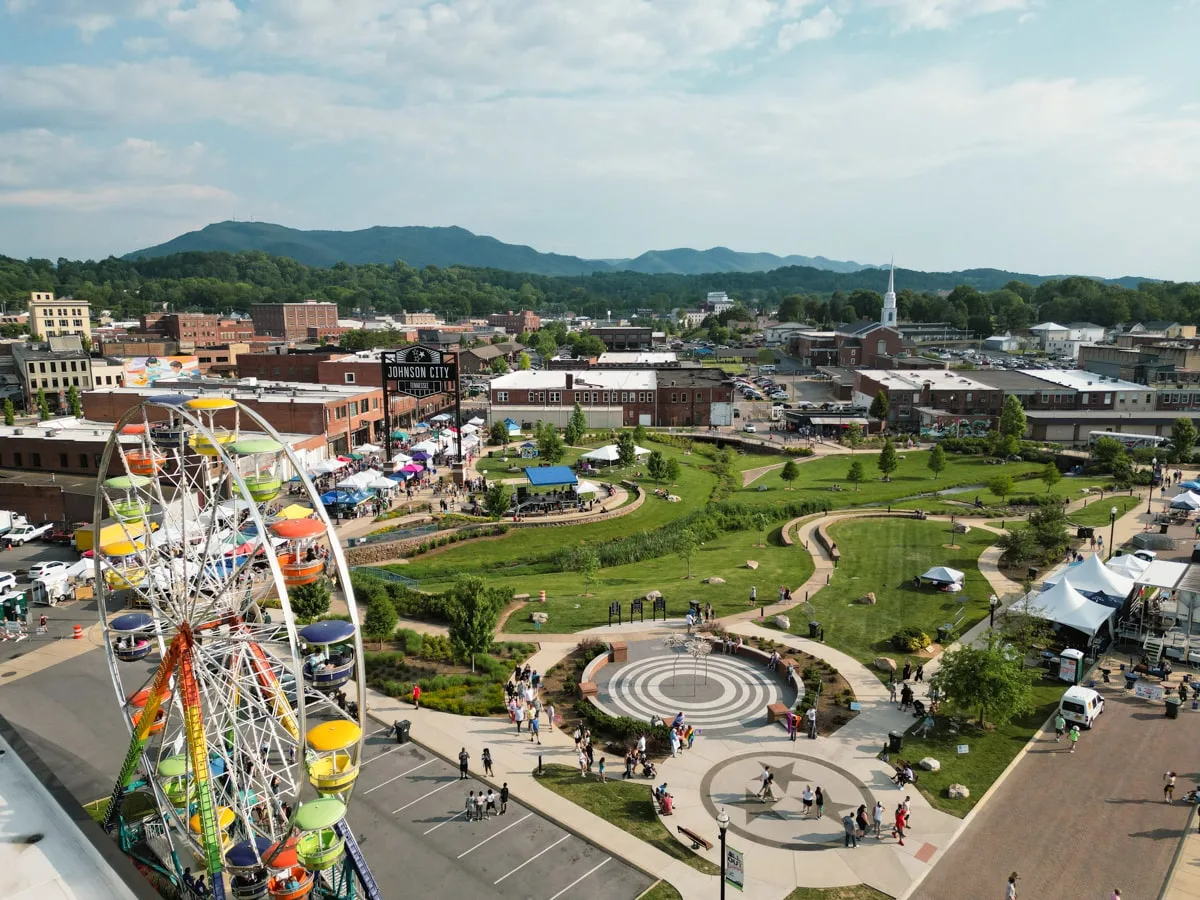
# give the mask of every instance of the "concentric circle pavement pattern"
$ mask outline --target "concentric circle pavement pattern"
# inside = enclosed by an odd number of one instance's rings
[[[768,704],[791,702],[796,693],[784,687],[779,678],[765,669],[736,657],[714,653],[697,661],[689,655],[660,650],[658,653],[601,669],[600,674],[609,677],[597,679],[599,705],[611,713],[646,721],[656,716],[670,721],[675,714],[682,711],[691,725],[708,734],[742,730],[748,725],[764,723]]]

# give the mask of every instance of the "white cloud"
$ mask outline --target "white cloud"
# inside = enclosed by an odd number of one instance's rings
[[[17,191],[0,191],[0,207],[20,207],[50,209],[87,213],[136,207],[146,207],[165,203],[230,208],[236,201],[235,195],[223,189],[206,185],[178,184],[142,185],[108,186],[84,189],[40,188]]]
[[[195,0],[189,6],[171,9],[166,12],[166,24],[172,30],[184,36],[195,44],[211,49],[228,48],[240,41],[242,36],[240,29],[241,12],[232,0]]]
[[[827,5],[817,13],[812,17],[784,24],[778,33],[777,42],[780,49],[786,51],[799,44],[811,41],[826,40],[834,36],[842,28],[843,19]]]
[[[76,28],[84,40],[89,40],[97,34],[115,26],[122,20],[135,19],[153,19],[178,5],[182,0],[5,0],[5,9],[14,16],[58,26],[66,26]]]
[[[1004,12],[1019,12],[1027,10],[1031,4],[1030,0],[867,0],[868,6],[888,10],[900,30],[943,30],[951,28],[964,21],[976,17]]]

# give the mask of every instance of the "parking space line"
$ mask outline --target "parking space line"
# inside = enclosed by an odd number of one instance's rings
[[[393,816],[426,798],[436,793],[461,781],[462,780],[456,777],[449,781],[445,784],[431,791],[393,811]]]
[[[425,762],[396,776],[395,776],[380,784],[363,792],[364,794],[368,794],[407,775],[436,761],[435,757]]]
[[[565,834],[561,838],[545,848],[498,879],[493,884],[494,886],[500,883],[555,847],[556,846],[569,838],[571,834]]]
[[[551,900],[556,900],[568,891],[597,871],[606,864],[612,860],[612,857],[606,857],[603,861],[576,880],[548,899]]]
[[[378,759],[404,748],[401,746],[396,746],[364,761],[361,763],[360,768]]]
[[[491,840],[499,836],[508,830],[518,825],[522,822],[531,817],[533,813],[527,813],[523,818],[513,822],[509,825],[497,832],[491,835],[469,849],[458,855],[457,859],[460,859],[482,846]]]
[[[448,819],[444,820],[423,833],[423,835],[428,835],[439,828],[465,814],[466,810],[464,809],[452,816]]]

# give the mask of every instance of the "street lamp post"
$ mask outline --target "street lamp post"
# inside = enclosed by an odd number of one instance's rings
[[[720,834],[720,854],[721,858],[720,869],[720,896],[721,900],[725,900],[726,855],[726,832],[730,822],[730,818],[724,808],[722,808],[717,818],[717,822]]]
[[[1114,551],[1115,529],[1115,522],[1118,512],[1118,508],[1114,506],[1110,508],[1110,537],[1108,558],[1111,559]]]
[[[990,613],[990,618],[989,627],[994,627],[995,614],[1000,601],[997,595],[995,593],[991,594],[989,599]]]
[[[1148,498],[1147,515],[1151,515],[1152,511],[1152,507],[1151,507],[1153,495],[1153,478],[1149,489]],[[1157,470],[1157,459],[1155,456],[1152,460],[1152,475],[1153,477],[1153,472]]]

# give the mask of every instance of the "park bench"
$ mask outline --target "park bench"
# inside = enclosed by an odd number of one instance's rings
[[[513,595],[512,600],[515,601],[525,601],[530,599],[530,593],[518,593]]]
[[[707,851],[712,849],[712,843],[687,827],[681,825],[677,827],[677,832],[683,835],[692,841],[692,849],[696,850],[702,845]]]

